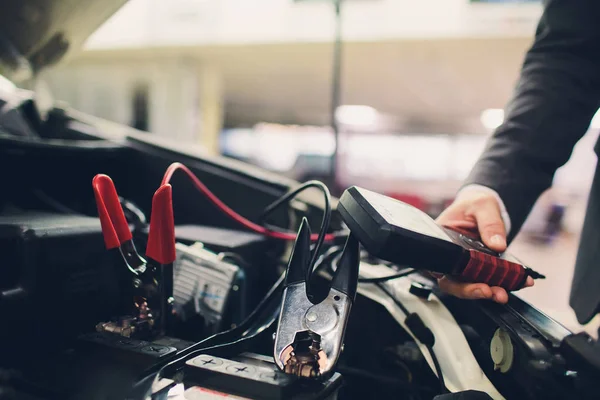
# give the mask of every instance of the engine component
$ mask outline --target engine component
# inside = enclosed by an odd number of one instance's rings
[[[597,371],[589,375],[582,371],[593,372],[596,368],[568,363],[569,353],[563,348],[563,344],[575,335],[558,323],[516,296],[510,295],[508,303],[503,305],[485,301],[465,301],[443,293],[436,289],[435,293],[449,309],[456,320],[464,330],[470,331],[469,344],[474,354],[480,362],[481,367],[502,393],[508,398],[531,399],[597,398],[597,390],[588,391],[591,386],[597,386]],[[593,352],[588,350],[588,354],[593,357]]]
[[[509,334],[503,328],[498,328],[495,333],[490,343],[490,351],[491,357],[494,363],[495,369],[505,373],[509,371],[512,366],[514,358],[514,351],[512,341]]]
[[[410,293],[418,297],[428,300],[432,291],[431,287],[430,287],[419,282],[413,282],[410,287],[409,290]]]
[[[239,315],[235,315],[233,311],[245,307],[245,293],[247,289],[244,271],[238,266],[223,259],[220,255],[205,249],[202,243],[197,243],[191,246],[176,243],[177,255],[174,275],[174,311],[183,322],[198,314],[203,318],[207,335],[218,333],[224,329],[226,325],[239,323]]]
[[[402,277],[379,285],[365,284],[359,285],[358,293],[382,305],[405,330],[411,334],[432,371],[437,370],[432,353],[434,353],[439,362],[440,370],[443,375],[446,387],[452,392],[456,392],[471,389],[481,390],[489,394],[494,399],[500,400],[504,399],[493,383],[487,378],[478,361],[473,355],[461,329],[449,311],[439,299],[437,293],[432,293],[428,302],[409,292],[410,285],[417,279],[425,279],[418,277]],[[423,323],[431,332],[436,344],[432,347],[425,345],[411,329],[407,320],[410,315],[418,315]],[[373,264],[362,261],[360,267],[361,277],[375,278],[389,275],[390,268],[381,264]],[[485,355],[489,361],[489,352]]]

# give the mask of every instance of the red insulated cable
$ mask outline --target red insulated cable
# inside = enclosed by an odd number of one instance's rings
[[[270,230],[247,219],[233,210],[224,203],[205,186],[197,177],[193,172],[184,165],[180,163],[174,163],[169,166],[164,175],[161,186],[169,183],[174,173],[178,170],[182,170],[192,181],[196,189],[203,193],[210,201],[229,217],[243,226],[253,231],[267,236],[273,238],[287,240],[296,240],[296,234],[292,233]],[[325,234],[325,241],[331,241],[335,239],[335,234]],[[317,234],[311,234],[311,240],[316,241],[319,235]]]

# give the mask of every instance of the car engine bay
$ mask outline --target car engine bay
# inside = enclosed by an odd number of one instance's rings
[[[512,294],[507,305],[457,299],[441,294],[429,275],[373,257],[354,242],[336,208],[338,200],[319,192],[319,183],[297,183],[233,160],[197,156],[183,148],[159,143],[147,134],[64,108],[55,108],[41,118],[31,93],[21,91],[0,101],[0,168],[3,185],[0,195],[0,399],[205,399],[228,398],[286,399],[373,398],[430,399],[452,393],[480,391],[495,399],[597,398],[600,350],[593,338],[572,332]],[[335,337],[303,335],[302,321],[281,318],[282,310],[292,316],[302,311],[315,330],[339,330]],[[291,290],[311,274],[310,296]],[[282,358],[274,357],[274,348],[286,353]],[[335,305],[313,310],[314,304]]]

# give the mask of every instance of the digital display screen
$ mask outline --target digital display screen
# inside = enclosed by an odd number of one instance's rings
[[[383,195],[367,190],[361,189],[360,193],[371,205],[388,223],[410,231],[448,241],[452,242],[451,238],[446,234],[442,228],[435,223],[435,221],[422,211],[410,205]]]

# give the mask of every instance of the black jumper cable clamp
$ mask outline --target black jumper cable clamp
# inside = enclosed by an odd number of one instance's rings
[[[305,217],[302,222],[286,272],[283,295],[274,347],[274,358],[278,368],[288,374],[306,378],[325,378],[332,373],[341,353],[347,323],[357,290],[359,267],[359,242],[352,234],[348,237],[337,268],[333,276],[328,293],[324,300],[315,304],[311,299],[310,281],[312,273],[310,243],[311,230]]]

